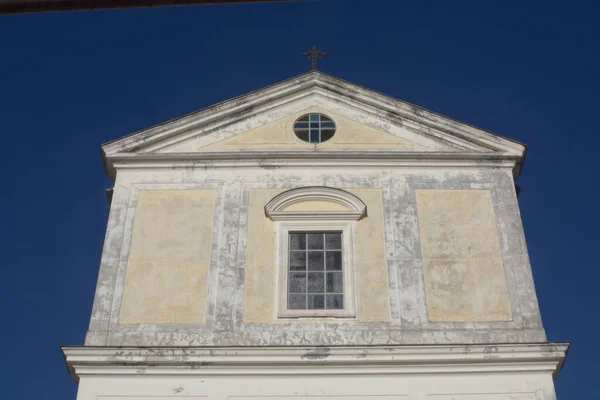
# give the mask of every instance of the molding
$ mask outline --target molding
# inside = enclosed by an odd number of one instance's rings
[[[358,220],[362,218],[366,215],[366,206],[362,200],[356,196],[344,190],[340,189],[322,186],[313,186],[291,189],[286,191],[276,196],[266,204],[265,209],[266,216],[274,221],[279,220],[316,220],[320,221],[327,220]],[[341,205],[347,209],[347,211],[286,211],[285,209],[290,206],[304,201],[323,201],[332,202]]]
[[[192,168],[229,168],[252,167],[266,168],[289,167],[324,167],[361,168],[367,166],[386,168],[392,167],[425,168],[511,168],[516,179],[519,169],[520,157],[506,153],[433,152],[380,151],[366,150],[300,150],[256,151],[247,150],[243,151],[214,151],[210,152],[161,154],[153,153],[120,153],[106,157],[110,163],[109,176],[115,179],[117,169]]]
[[[62,347],[63,355],[71,375],[77,381],[83,376],[135,376],[141,374],[157,376],[190,375],[270,375],[354,375],[383,374],[444,374],[467,373],[548,373],[556,377],[564,362],[570,343],[546,343],[448,345],[384,346],[306,347],[104,347],[70,346]]]
[[[362,218],[365,214],[364,212],[354,211],[290,211],[270,212],[266,211],[267,217],[274,221],[330,221],[356,221]]]

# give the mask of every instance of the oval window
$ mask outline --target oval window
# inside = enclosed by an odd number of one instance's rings
[[[295,123],[293,127],[295,135],[300,139],[306,142],[316,144],[324,142],[332,138],[336,130],[335,122],[327,116],[322,114],[312,113],[301,116]]]

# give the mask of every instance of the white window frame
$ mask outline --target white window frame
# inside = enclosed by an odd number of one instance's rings
[[[277,318],[356,318],[357,291],[355,281],[356,274],[355,239],[358,220],[366,216],[366,206],[359,198],[344,190],[326,187],[306,187],[286,191],[272,199],[265,207],[266,216],[276,222],[277,247],[276,258],[278,279],[277,296]],[[327,232],[336,231],[342,233],[342,250],[343,298],[343,309],[295,310],[288,309],[289,247],[289,238],[290,232]],[[306,201],[316,201],[333,202],[344,206],[348,210],[324,211],[285,211],[288,206]]]
[[[355,282],[354,284],[355,272],[354,241],[356,226],[356,221],[338,221],[332,220],[305,221],[281,221],[277,223],[278,247],[277,245],[279,282],[278,295],[278,318],[321,317],[339,317],[352,318],[356,316],[355,307],[356,299]],[[342,232],[342,264],[343,286],[343,309],[292,310],[288,309],[289,250],[289,232],[328,232]]]

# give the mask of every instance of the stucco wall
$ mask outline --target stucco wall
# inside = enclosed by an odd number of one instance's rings
[[[218,376],[206,373],[202,375],[184,370],[177,375],[155,376],[149,367],[147,372],[122,376],[83,376],[79,385],[78,400],[173,400],[177,399],[194,400],[401,400],[557,400],[551,373],[528,372],[492,373],[477,373],[472,371],[459,373],[430,372],[426,375],[399,369],[375,373],[365,369],[358,369],[361,373],[350,374],[339,367],[324,368],[310,375],[302,375],[291,373],[285,368],[272,368],[272,373]],[[324,369],[326,374],[319,373]]]
[[[276,312],[275,308],[277,271],[276,266],[276,224],[265,216],[264,207],[270,200],[283,191],[278,189],[255,189],[249,191],[248,224],[248,235],[246,251],[244,308],[244,323],[268,323],[274,320]]]
[[[190,168],[135,170],[122,170],[117,177],[91,322],[86,341],[87,345],[279,345],[406,344],[516,342],[536,342],[546,340],[535,293],[511,170],[487,168],[480,169],[353,167],[304,168],[284,167],[211,168],[206,165]],[[359,320],[334,321],[330,319],[295,322],[273,320],[275,245],[272,223],[265,217],[264,206],[273,196],[285,190],[297,187],[321,185],[345,189],[358,196],[368,205],[368,217],[358,222],[357,242],[370,241],[381,248],[357,253],[357,266],[369,266],[357,273],[359,298],[367,298],[367,303],[357,302]],[[134,320],[124,312],[135,309],[127,298],[129,283],[125,277],[137,268],[129,260],[135,260],[139,195],[146,191],[193,192],[211,193],[215,200],[210,212],[198,212],[204,224],[214,227],[213,232],[203,235],[204,257],[207,261],[205,314],[180,319],[178,323],[165,323],[159,313],[145,315],[138,310]],[[501,264],[489,264],[483,269],[496,283],[503,265],[506,297],[497,297],[501,313],[495,314],[494,307],[488,305],[485,313],[470,311],[469,318],[458,318],[455,308],[450,320],[431,312],[429,294],[431,284],[428,254],[437,257],[421,239],[428,232],[421,228],[420,191],[486,193],[484,201],[479,197],[468,201],[471,206],[479,204],[488,228],[494,224],[497,234],[495,248],[500,254]],[[479,289],[498,294],[499,291],[480,282]],[[488,250],[492,241],[477,248]],[[144,291],[145,286],[133,290]]]
[[[388,275],[385,250],[384,220],[383,216],[382,189],[347,189],[366,203],[368,215],[357,222],[356,245],[357,295],[358,300],[357,305],[359,320],[365,322],[385,322],[390,320],[388,281]]]
[[[244,313],[244,323],[264,323],[275,322],[277,290],[276,231],[275,223],[265,216],[264,207],[274,197],[285,190],[278,189],[250,189],[249,194],[248,221],[248,237],[246,251]],[[382,197],[380,189],[348,189],[346,190],[360,198],[367,206],[368,216],[358,221],[356,231],[356,281],[358,320],[364,322],[380,322],[389,321],[389,297],[386,261]],[[323,201],[309,201],[291,205],[286,210],[319,211],[339,210],[344,208],[337,204]],[[348,322],[341,319],[342,324]]]
[[[366,126],[343,116],[315,107],[312,107],[266,124],[243,133],[200,148],[204,150],[222,150],[264,148],[284,148],[288,149],[299,148],[315,148],[314,144],[307,143],[297,138],[293,132],[293,124],[301,116],[308,113],[323,113],[334,119],[336,124],[336,133],[331,139],[315,146],[322,149],[383,148],[392,148],[408,150],[421,150],[426,147],[409,140]]]
[[[416,194],[423,261],[423,268],[428,314],[430,321],[507,321],[511,319],[511,314],[496,224],[490,191],[484,190],[418,190]]]
[[[122,324],[157,324],[204,323],[205,313],[208,265],[210,261],[212,226],[216,192],[212,190],[150,190],[140,192],[138,196],[119,321]]]

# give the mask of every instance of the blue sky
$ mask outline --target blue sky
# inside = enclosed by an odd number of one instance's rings
[[[597,372],[598,287],[600,272],[597,252],[600,244],[598,203],[599,187],[597,153],[600,142],[597,124],[600,59],[598,7],[591,2],[516,1],[428,2],[325,0],[315,2],[106,11],[10,16],[0,16],[0,136],[4,144],[0,164],[2,184],[0,309],[3,321],[0,337],[5,345],[0,364],[5,399],[75,399],[76,387],[67,374],[59,349],[60,345],[83,343],[91,308],[108,211],[104,190],[112,185],[103,172],[99,144],[307,71],[311,64],[299,55],[314,43],[331,54],[320,63],[323,71],[528,144],[529,152],[519,184],[522,188],[520,203],[545,327],[550,340],[574,342],[557,384],[559,399],[600,399],[600,381]]]

